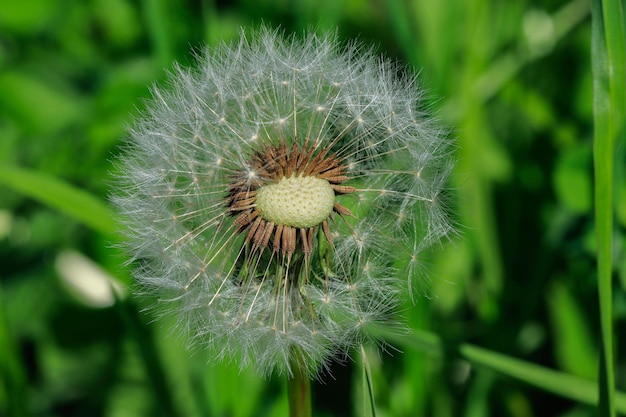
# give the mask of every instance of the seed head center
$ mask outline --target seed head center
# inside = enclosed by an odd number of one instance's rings
[[[308,228],[316,226],[323,222],[332,213],[335,201],[335,192],[327,180],[309,176],[296,176],[295,174],[287,178],[284,177],[276,183],[263,186],[259,188],[256,198],[256,206],[262,218],[269,222],[297,228]]]

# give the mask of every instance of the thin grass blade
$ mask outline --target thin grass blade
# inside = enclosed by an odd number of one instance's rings
[[[626,66],[626,54],[623,6],[621,0],[593,0],[592,5],[592,63],[594,98],[594,145],[595,215],[596,227],[598,287],[601,328],[602,333],[599,390],[599,411],[601,416],[615,416],[614,336],[612,298],[612,263],[614,171],[615,148],[617,140],[623,139],[624,133],[623,117],[626,112],[625,82]]]
[[[112,214],[106,205],[98,198],[61,180],[46,174],[17,167],[6,166],[0,168],[0,183],[55,209],[68,215],[74,219],[99,232],[110,235],[115,231],[115,223]]]
[[[369,361],[367,353],[363,345],[362,344],[360,348],[361,352],[362,364],[363,368],[362,373],[363,378],[362,383],[363,409],[363,413],[364,417],[376,417],[375,404],[371,371],[371,367]]]
[[[398,335],[386,329],[376,328],[375,336],[380,337],[406,351],[410,350],[419,351],[438,357],[448,353],[465,359],[475,366],[489,369],[498,373],[502,376],[510,377],[544,391],[585,404],[594,406],[598,404],[598,382],[576,376],[505,355],[466,343],[459,345],[445,345],[438,336],[432,333],[420,330],[408,335]],[[626,392],[615,392],[615,406],[617,411],[622,414],[626,414]]]

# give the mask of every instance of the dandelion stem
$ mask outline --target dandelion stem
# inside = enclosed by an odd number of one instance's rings
[[[292,375],[288,377],[288,395],[289,401],[290,417],[312,417],[311,394],[310,380],[307,376],[306,370],[302,368],[303,364],[301,354],[296,351],[292,351],[291,360],[290,358]]]

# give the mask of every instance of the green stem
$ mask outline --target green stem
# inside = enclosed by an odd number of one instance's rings
[[[288,395],[289,401],[290,417],[312,417],[311,392],[310,380],[302,366],[302,359],[300,353],[294,352],[291,359],[291,368],[292,374],[288,378]]]

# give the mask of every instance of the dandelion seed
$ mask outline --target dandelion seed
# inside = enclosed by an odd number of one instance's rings
[[[416,253],[452,232],[444,208],[439,203],[450,163],[447,139],[420,112],[419,91],[412,76],[397,79],[394,65],[375,56],[371,51],[354,43],[342,49],[335,36],[286,37],[264,28],[232,45],[223,45],[201,56],[197,70],[176,69],[171,76],[171,90],[154,89],[154,98],[130,133],[128,152],[120,159],[118,188],[113,197],[125,223],[129,250],[139,264],[134,277],[144,289],[161,297],[161,314],[175,313],[194,341],[215,351],[217,357],[236,361],[242,366],[254,365],[261,374],[293,373],[294,351],[300,371],[314,377],[331,360],[367,338],[367,325],[390,321],[401,288],[415,276]],[[400,270],[393,259],[411,259],[406,269]]]

